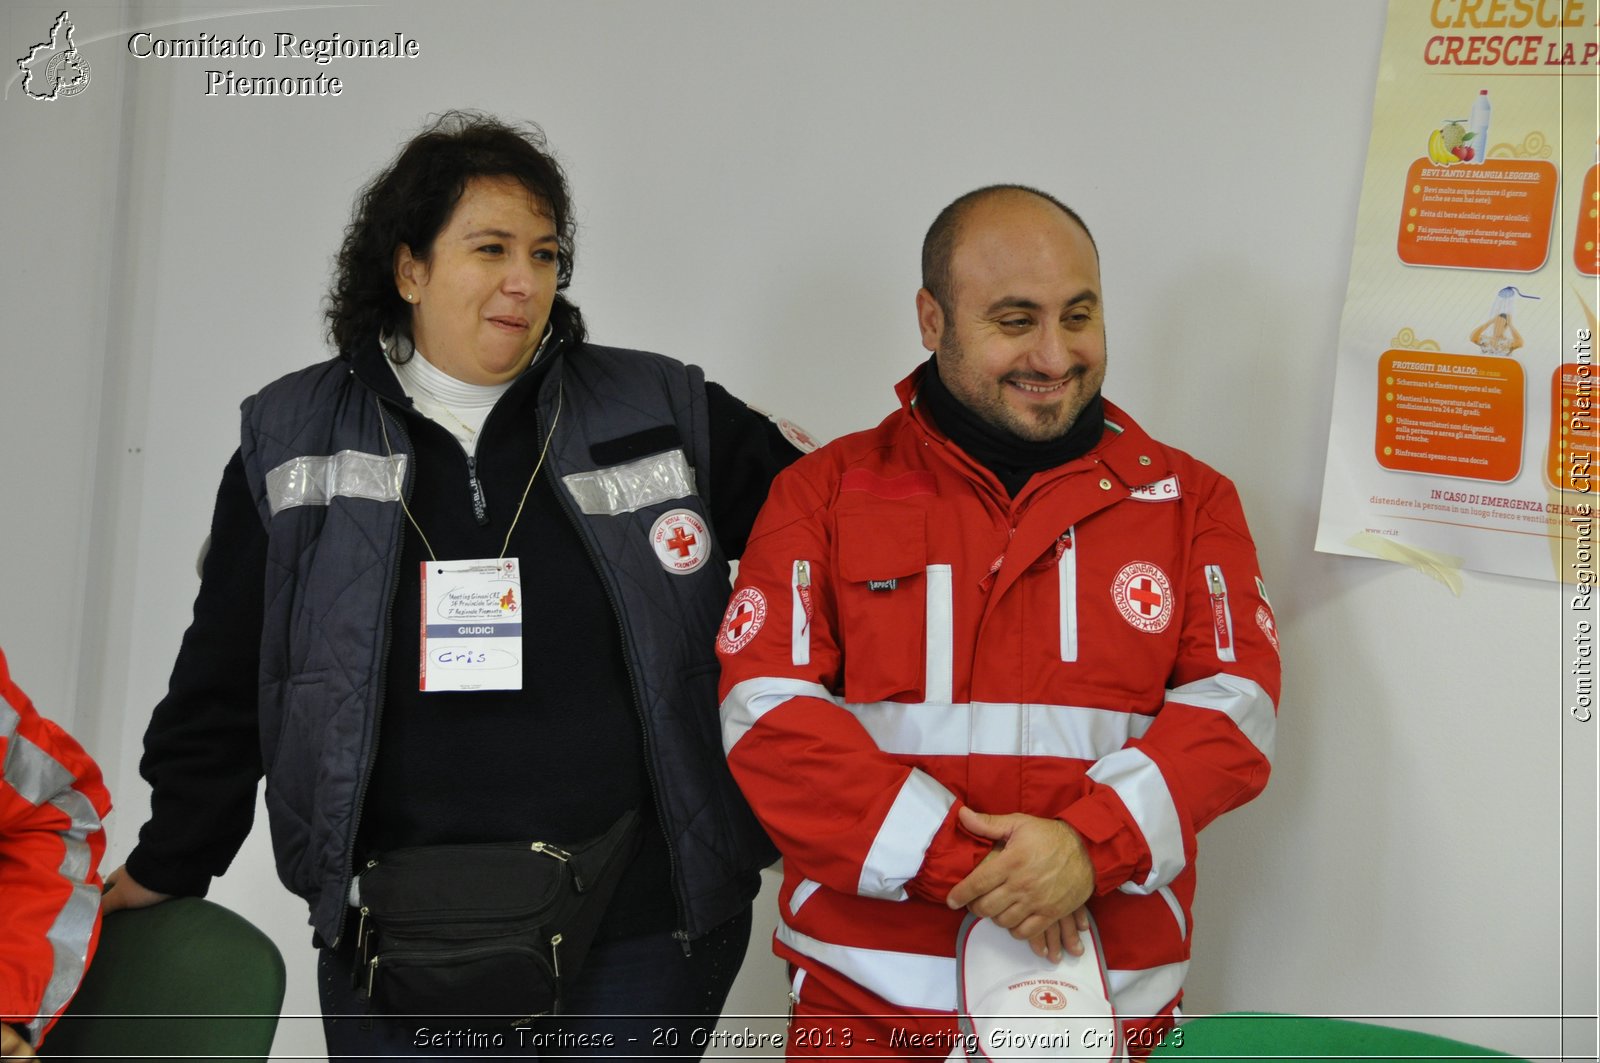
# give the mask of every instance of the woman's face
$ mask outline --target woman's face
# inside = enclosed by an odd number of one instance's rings
[[[428,260],[417,259],[406,244],[395,253],[395,280],[401,296],[412,306],[412,335],[418,351],[432,364],[457,379],[476,384],[497,384],[517,377],[530,363],[548,322],[557,286],[558,238],[554,221],[522,183],[511,177],[480,177],[469,180],[449,219],[435,238]]]

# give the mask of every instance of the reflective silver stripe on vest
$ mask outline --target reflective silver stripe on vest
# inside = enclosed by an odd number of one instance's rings
[[[3,771],[4,784],[35,807],[47,803],[67,818],[69,826],[56,832],[65,850],[57,872],[70,884],[70,893],[45,935],[53,954],[52,970],[38,1007],[39,1015],[26,1026],[31,1041],[37,1043],[51,1017],[65,1007],[82,979],[100,902],[99,891],[86,881],[94,869],[87,837],[102,829],[100,817],[87,797],[71,787],[76,777],[40,746],[16,733],[21,718],[14,708],[0,701],[0,734],[8,736]]]
[[[823,963],[865,989],[897,1006],[935,1011],[953,1012],[957,1006],[956,958],[841,945],[820,940],[801,933],[780,919],[775,937],[794,951]],[[1141,969],[1108,969],[1107,978],[1114,1005],[1120,1015],[1134,1020],[1163,1013],[1181,990],[1189,965],[1187,961]]]
[[[659,502],[692,496],[696,493],[695,474],[682,449],[674,449],[630,462],[589,472],[575,473],[563,477],[563,483],[583,514],[616,516],[633,512]]]
[[[405,455],[386,456],[348,450],[331,455],[307,455],[292,459],[269,471],[266,476],[267,501],[272,516],[292,507],[311,505],[327,506],[336,497],[360,498],[383,502],[400,501],[407,459]]]

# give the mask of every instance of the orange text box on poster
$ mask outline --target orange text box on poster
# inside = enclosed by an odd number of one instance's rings
[[[1600,469],[1594,466],[1600,451],[1600,433],[1597,429],[1596,415],[1600,412],[1600,372],[1594,365],[1568,363],[1555,370],[1551,379],[1551,436],[1548,447],[1549,465],[1546,471],[1550,483],[1558,489],[1585,492],[1593,491],[1600,480]]]
[[[1559,174],[1554,164],[1541,160],[1490,159],[1479,165],[1438,166],[1423,157],[1409,167],[1401,211],[1397,248],[1400,259],[1410,265],[1529,272],[1539,269],[1548,257]]]
[[[1584,180],[1582,194],[1580,199],[1577,230],[1574,242],[1573,259],[1577,270],[1588,276],[1600,275],[1600,165],[1590,167]]]
[[[1387,469],[1501,482],[1512,480],[1520,469],[1524,435],[1524,372],[1515,359],[1388,349],[1379,360],[1375,451],[1378,463]]]

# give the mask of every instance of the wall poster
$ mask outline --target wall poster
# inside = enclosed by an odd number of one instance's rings
[[[1593,490],[1600,478],[1594,337],[1600,300],[1600,145],[1596,101],[1600,77],[1600,0],[1392,0],[1388,15],[1348,289],[1338,342],[1335,393],[1316,549],[1586,585],[1593,583]]]

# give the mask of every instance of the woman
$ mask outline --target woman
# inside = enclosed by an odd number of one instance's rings
[[[775,855],[727,774],[718,733],[713,637],[728,593],[726,557],[738,555],[773,475],[799,454],[776,426],[685,365],[658,355],[593,346],[566,289],[573,273],[574,225],[567,183],[541,136],[479,115],[449,113],[415,138],[363,192],[340,254],[327,317],[338,357],[277,381],[244,403],[242,442],[223,474],[194,620],[148,732],[141,771],[153,787],[152,816],[106,897],[111,908],[201,892],[231,861],[250,826],[256,780],[264,773],[279,877],[309,903],[319,945],[322,1003],[330,1056],[423,1054],[415,1024],[364,1020],[371,972],[354,870],[400,847],[538,840],[568,845],[599,837],[631,809],[644,827],[637,853],[625,866],[583,971],[563,984],[563,1013],[530,1027],[570,1047],[610,1032],[614,1053],[693,1052],[693,1030],[714,1023],[744,954],[758,869]],[[440,579],[472,579],[473,567],[521,576],[501,608],[520,609],[521,641],[449,641],[463,629],[422,622],[441,619]],[[469,671],[480,658],[521,667]]]

